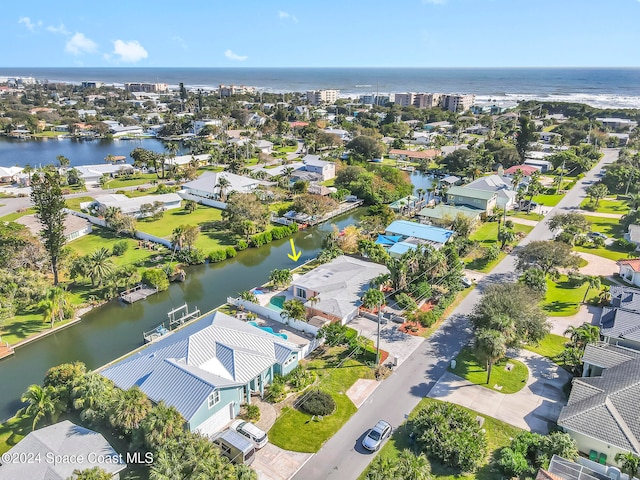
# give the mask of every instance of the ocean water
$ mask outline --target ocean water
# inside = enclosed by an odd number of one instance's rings
[[[329,88],[340,90],[342,96],[356,96],[362,94],[408,92],[472,93],[476,95],[478,103],[515,104],[517,100],[534,99],[579,102],[598,107],[623,108],[640,108],[640,68],[0,68],[0,77],[31,76],[41,80],[76,83],[90,80],[101,81],[107,84],[120,85],[126,82],[162,82],[174,87],[182,82],[189,88],[214,88],[221,84],[252,85],[262,91],[278,93]]]

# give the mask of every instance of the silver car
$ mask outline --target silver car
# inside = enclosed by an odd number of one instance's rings
[[[372,452],[377,451],[385,439],[391,435],[392,429],[391,425],[387,422],[381,419],[373,428],[369,430],[367,434],[362,441],[362,444],[364,448]]]

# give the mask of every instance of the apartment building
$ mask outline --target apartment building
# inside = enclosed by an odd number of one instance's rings
[[[219,87],[219,93],[220,97],[229,97],[235,95],[248,94],[252,94],[256,92],[256,88],[248,86],[240,85],[241,86],[233,85],[224,85],[220,84]]]
[[[307,91],[306,95],[308,103],[312,105],[320,105],[328,103],[330,104],[336,102],[338,98],[339,94],[339,90],[327,89],[325,90],[317,90]]]
[[[463,112],[469,110],[473,104],[475,100],[475,95],[469,94],[452,94],[448,95],[444,95],[442,103],[442,107],[446,110],[454,112]]]
[[[161,93],[165,93],[168,92],[168,85],[165,83],[139,83],[129,82],[124,84],[126,91],[131,92]]]

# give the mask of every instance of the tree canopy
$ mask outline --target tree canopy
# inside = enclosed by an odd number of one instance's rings
[[[572,252],[571,246],[563,242],[555,241],[533,241],[517,250],[516,252],[517,262],[516,268],[521,271],[534,267],[541,269],[545,275],[552,274],[557,274],[559,268],[578,268],[580,263],[580,258]]]

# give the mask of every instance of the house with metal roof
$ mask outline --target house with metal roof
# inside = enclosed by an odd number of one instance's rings
[[[317,174],[321,177],[318,181],[326,181],[331,179],[335,177],[335,163],[323,160],[322,161],[318,155],[311,155],[307,154],[302,158],[302,162],[305,166],[305,170],[308,172]]]
[[[417,214],[421,222],[426,223],[434,222],[440,224],[446,223],[448,221],[453,222],[457,215],[462,215],[475,222],[479,221],[482,214],[487,213],[483,210],[478,208],[474,208],[463,205],[449,205],[441,203],[432,207],[426,207],[419,211]]]
[[[496,202],[498,207],[509,209],[517,203],[517,192],[512,189],[510,179],[495,174],[481,177],[464,186],[467,188],[472,188],[482,190],[489,192],[495,192],[497,196]]]
[[[67,420],[35,430],[27,435],[5,454],[0,462],[0,479],[65,480],[75,478],[74,470],[85,470],[98,467],[110,474],[112,479],[118,480],[120,472],[128,467],[123,457],[106,441],[102,434],[77,425]],[[63,456],[74,459],[74,461],[62,461]],[[15,459],[21,461],[5,461],[5,459]]]
[[[403,220],[398,220],[391,223],[385,230],[385,235],[378,235],[377,243],[388,249],[389,254],[393,256],[400,256],[410,250],[417,248],[418,245],[428,245],[437,250],[441,248],[455,233],[454,231],[434,226]]]
[[[87,208],[118,208],[123,214],[139,218],[151,215],[151,213],[144,213],[144,206],[161,204],[163,210],[175,209],[181,207],[182,198],[177,193],[166,193],[168,194],[148,195],[138,197],[130,198],[123,194],[109,194],[96,196],[94,202],[82,202],[80,206],[84,209]]]
[[[606,455],[606,463],[613,464],[616,454],[632,452],[636,455],[640,455],[640,418],[638,414],[638,400],[640,396],[640,359],[633,359],[604,370],[601,376],[574,378],[571,392],[567,405],[562,409],[557,424],[575,440],[580,451],[587,454],[592,450]]]
[[[345,324],[357,316],[363,295],[370,287],[371,280],[380,275],[390,273],[385,266],[373,262],[342,255],[325,264],[319,266],[307,273],[293,280],[292,285],[292,290],[294,298],[304,302],[307,310],[307,317],[319,316]]]
[[[229,186],[225,188],[225,197],[231,192],[246,193],[251,193],[260,185],[266,185],[268,184],[259,180],[227,172],[212,172],[208,171],[203,173],[198,179],[183,184],[181,193],[207,199],[219,199],[221,195],[219,184],[219,179],[224,178],[229,182]]]
[[[238,415],[241,403],[250,403],[252,394],[264,395],[264,390],[277,374],[285,375],[297,366],[300,355],[300,347],[266,331],[220,312],[213,312],[194,322],[166,335],[140,349],[135,353],[103,369],[100,373],[114,382],[119,388],[126,389],[136,385],[154,402],[162,401],[176,408],[188,423],[190,430],[212,435],[222,429],[227,423]]]
[[[497,204],[497,193],[494,191],[490,191],[464,186],[455,186],[447,189],[447,203],[450,205],[462,205],[482,210],[487,214],[491,212]]]

